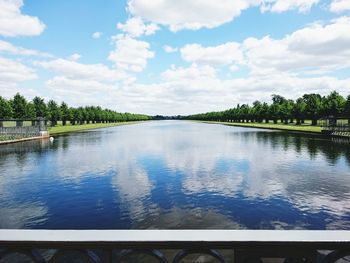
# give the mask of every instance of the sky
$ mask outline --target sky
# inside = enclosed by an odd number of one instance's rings
[[[334,90],[344,95],[350,94],[350,0],[151,0],[0,0],[0,96],[11,98],[17,91],[29,99],[39,96],[49,100],[64,101],[72,106],[98,105],[122,112],[142,113],[152,115],[185,115],[194,113],[223,110],[234,106],[238,103],[251,103],[256,100],[270,102],[272,93],[295,99],[305,93],[318,93],[325,95]]]

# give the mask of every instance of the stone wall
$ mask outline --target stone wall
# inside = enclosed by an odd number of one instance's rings
[[[37,126],[26,126],[24,127],[0,127],[0,134],[13,135],[23,135],[24,137],[39,136],[40,136],[41,132],[39,127]]]
[[[39,136],[44,137],[48,135],[47,130],[47,128],[43,119],[39,119],[37,120],[33,120],[31,126],[24,126],[23,124],[23,120],[16,120],[15,123],[16,126],[7,127],[4,125],[4,120],[0,120],[0,136],[8,136],[22,138],[34,137],[38,137]]]

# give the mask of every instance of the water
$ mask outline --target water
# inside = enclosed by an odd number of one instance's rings
[[[0,146],[0,228],[65,229],[193,229],[200,228],[235,229],[350,229],[350,144],[334,142],[310,135],[181,121],[157,121],[57,136],[53,142],[39,141]]]

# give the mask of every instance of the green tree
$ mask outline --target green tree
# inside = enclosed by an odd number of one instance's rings
[[[288,124],[288,121],[290,118],[292,123],[293,121],[293,113],[294,101],[292,100],[284,100],[281,104],[280,111],[280,115],[284,122],[284,124]]]
[[[350,126],[350,95],[348,95],[346,102],[344,104],[343,114],[348,118],[348,123]]]
[[[33,103],[35,107],[36,116],[39,117],[46,117],[47,115],[47,107],[44,101],[45,100],[37,96],[33,99]]]
[[[286,100],[284,97],[279,95],[273,94],[272,97],[273,104],[277,104],[279,105],[283,104]]]
[[[72,115],[72,124],[75,125],[77,123],[82,124],[83,120],[83,116],[82,113],[81,108],[75,109],[77,108],[73,108],[71,109]]]
[[[62,124],[64,127],[66,124],[67,120],[70,120],[70,115],[71,113],[69,109],[67,104],[64,102],[62,102],[60,108]]]
[[[27,103],[26,99],[18,93],[17,93],[11,102],[13,113],[13,117],[18,119],[22,119],[25,118],[26,115]]]
[[[298,98],[295,103],[293,109],[293,114],[296,119],[296,125],[301,125],[301,123],[305,118],[305,114],[306,105],[305,101],[301,98]]]
[[[249,122],[249,120],[250,108],[248,104],[242,104],[240,108],[240,114],[243,122]]]
[[[324,115],[327,117],[333,118],[332,124],[336,124],[336,120],[343,112],[345,103],[345,99],[339,93],[335,91],[332,91],[324,100],[323,107]]]
[[[273,103],[269,108],[269,115],[273,121],[274,124],[277,124],[278,120],[278,119],[280,116],[280,111],[281,105],[277,104],[278,103]]]
[[[254,101],[253,104],[253,106],[251,110],[252,117],[253,121],[256,121],[260,123],[262,122],[264,117],[263,116],[263,111],[262,113],[263,108],[262,107],[262,103],[259,101]]]
[[[265,118],[265,123],[269,123],[269,117],[270,119],[269,110],[269,106],[265,101],[262,105],[261,110],[261,115],[264,120]]]
[[[27,102],[25,114],[25,118],[33,119],[36,118],[36,114],[35,105],[31,102],[29,102],[28,104]]]
[[[69,120],[71,125],[75,125],[77,120],[76,121],[75,115],[76,109],[72,107],[70,107],[69,110]]]
[[[47,109],[48,109],[47,113],[48,118],[51,122],[52,127],[53,126],[57,125],[57,121],[61,119],[61,113],[60,109],[55,101],[51,100],[50,100],[47,105]]]
[[[303,97],[303,99],[306,105],[305,109],[307,117],[311,119],[312,121],[312,125],[317,125],[317,120],[321,117],[322,113],[323,105],[323,101],[321,95],[317,94],[304,94]]]
[[[2,119],[11,118],[13,113],[12,110],[12,108],[10,102],[5,99],[4,98],[0,96],[0,119]]]
[[[81,125],[85,123],[84,122],[86,119],[86,115],[85,111],[83,107],[81,107],[77,108],[77,110],[76,117],[78,118],[79,122]]]

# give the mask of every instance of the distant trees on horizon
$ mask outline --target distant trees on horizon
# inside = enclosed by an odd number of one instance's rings
[[[12,99],[8,100],[0,96],[0,119],[34,119],[40,117],[42,117],[50,121],[52,126],[56,125],[58,121],[62,121],[62,125],[66,125],[68,121],[73,125],[77,124],[90,123],[117,122],[130,121],[149,120],[153,117],[141,114],[121,113],[108,109],[102,109],[100,106],[70,107],[64,102],[59,104],[53,100],[51,100],[45,103],[44,99],[37,96],[31,101],[27,101],[25,97],[17,93]]]
[[[279,120],[284,124],[293,123],[300,126],[306,120],[311,120],[311,125],[317,125],[317,121],[322,118],[347,118],[350,125],[350,94],[345,98],[337,92],[333,91],[328,96],[323,96],[315,93],[305,94],[301,97],[294,100],[275,94],[272,95],[272,103],[261,102],[257,100],[251,105],[247,104],[238,104],[237,106],[224,111],[210,112],[181,117],[181,116],[166,117],[158,115],[153,117],[142,114],[121,113],[108,109],[103,109],[99,106],[70,107],[63,101],[60,105],[52,99],[46,103],[43,98],[37,97],[30,101],[18,93],[12,99],[8,100],[0,96],[0,119],[32,119],[42,117],[51,122],[52,126],[56,125],[58,121],[62,121],[62,125],[66,125],[68,121],[73,125],[77,124],[90,123],[116,122],[146,120],[155,119],[184,119],[233,122],[249,122],[268,123],[271,121],[276,124]]]
[[[279,120],[285,124],[294,123],[297,125],[301,125],[306,119],[311,120],[312,125],[317,125],[317,121],[322,118],[332,118],[330,119],[347,118],[350,125],[350,95],[345,98],[335,91],[326,96],[322,96],[316,93],[306,94],[295,100],[288,99],[279,95],[273,94],[271,105],[265,102],[255,101],[251,106],[247,104],[239,104],[235,107],[224,111],[212,112],[191,115],[184,117],[186,119],[216,121],[239,122],[249,122],[268,123],[271,121],[276,124]]]

